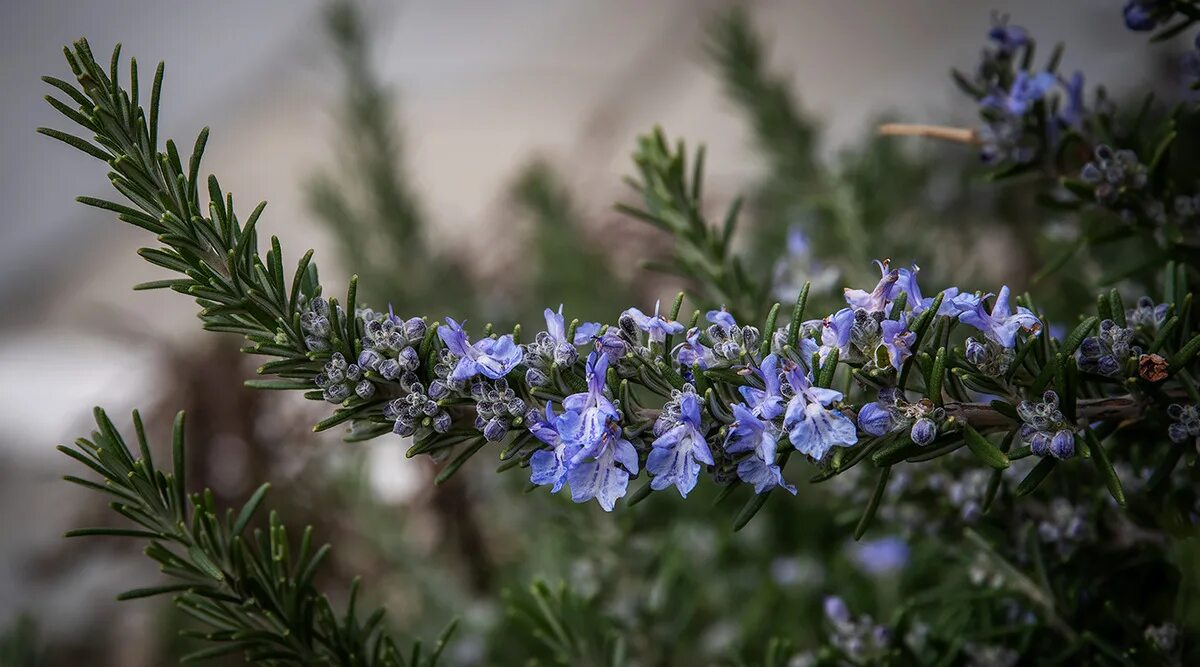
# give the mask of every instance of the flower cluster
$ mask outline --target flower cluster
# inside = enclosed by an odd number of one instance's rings
[[[1034,71],[1018,63],[1017,53],[1032,47],[1032,40],[1025,29],[1001,19],[994,22],[988,33],[989,48],[985,49],[977,71],[975,85],[983,90],[979,94],[979,108],[983,123],[976,134],[980,145],[980,156],[985,164],[1024,164],[1032,162],[1045,147],[1058,145],[1065,131],[1082,132],[1088,112],[1084,105],[1084,76],[1079,71],[1064,80],[1050,71]],[[1037,107],[1055,109],[1052,118],[1047,115],[1045,123],[1035,118],[1044,111]],[[1057,89],[1062,96],[1052,104],[1046,99]]]
[[[332,327],[329,317],[330,313],[329,302],[322,297],[317,296],[310,299],[301,294],[298,304],[301,330],[304,335],[304,343],[309,351],[324,351],[330,348],[329,340],[332,333]],[[339,317],[344,315],[341,306],[336,306]]]
[[[1018,406],[1017,411],[1023,422],[1019,432],[1021,439],[1028,444],[1035,455],[1042,456],[1050,455],[1059,459],[1070,458],[1075,452],[1075,429],[1065,418],[1059,407],[1059,397],[1056,392],[1049,390],[1044,393],[1041,402],[1022,401]]]
[[[926,399],[913,403],[907,401],[900,390],[891,387],[880,390],[877,401],[864,405],[858,415],[858,422],[861,429],[868,434],[879,437],[894,431],[908,429],[910,438],[915,443],[922,446],[932,443],[938,434],[939,424],[945,420],[945,411]]]
[[[643,467],[655,492],[672,486],[686,498],[706,470],[722,483],[733,474],[762,494],[777,486],[796,493],[782,471],[789,452],[795,451],[822,465],[838,447],[856,447],[861,433],[879,436],[904,428],[913,443],[927,446],[947,427],[946,412],[927,397],[910,403],[901,387],[885,386],[877,400],[856,410],[846,408],[844,392],[828,387],[834,359],[867,369],[878,382],[897,377],[913,356],[918,334],[910,328],[919,319],[941,318],[975,327],[993,356],[1011,355],[1022,331],[1038,332],[1041,324],[1024,307],[1012,312],[1006,286],[987,309],[990,294],[971,294],[951,287],[936,301],[919,292],[917,266],[896,270],[887,262],[877,262],[882,276],[871,290],[846,289],[846,307],[836,313],[772,330],[768,346],[755,326],[741,325],[724,309],[706,313],[707,325],[687,329],[656,306],[652,315],[633,308],[619,315],[617,326],[565,322],[562,309],[545,311],[546,328],[529,343],[519,345],[513,335],[491,335],[472,342],[456,319],[445,319],[433,337],[422,318],[402,319],[389,312],[358,311],[363,335],[358,363],[348,363],[335,353],[318,380],[329,401],[376,396],[376,380],[386,380],[392,396],[382,410],[398,435],[415,435],[423,428],[446,434],[457,420],[466,419],[484,441],[499,441],[515,431],[533,436],[514,445],[530,469],[530,481],[557,491],[568,485],[575,501],[594,500],[610,511]],[[623,379],[636,379],[663,398],[659,408],[618,402],[617,393]],[[710,372],[734,384],[713,394]],[[430,339],[441,342],[422,353]],[[671,348],[671,336],[685,336]]]
[[[1081,343],[1078,353],[1078,366],[1080,370],[1106,376],[1113,377],[1123,374],[1126,362],[1137,349],[1131,346],[1134,335],[1134,329],[1120,326],[1110,319],[1106,319],[1100,322],[1098,334],[1084,339]]]
[[[1183,443],[1189,441],[1198,441],[1200,437],[1200,407],[1188,404],[1173,404],[1168,407],[1168,415],[1172,422],[1169,427],[1168,432],[1170,439],[1176,443]]]
[[[824,612],[832,630],[829,637],[830,644],[844,654],[855,664],[868,663],[881,658],[892,645],[892,636],[888,627],[876,623],[868,614],[854,618],[845,602],[840,597],[830,596],[824,600]]]
[[[518,433],[509,451],[530,469],[532,482],[558,491],[569,485],[574,501],[595,500],[608,511],[627,491],[629,481],[645,469],[652,491],[673,487],[686,498],[706,470],[721,484],[735,476],[761,494],[778,487],[796,493],[782,471],[791,451],[825,466],[836,449],[856,447],[862,434],[878,437],[902,430],[918,445],[928,445],[955,428],[932,397],[909,400],[905,389],[893,385],[913,359],[919,339],[914,323],[940,320],[942,330],[960,323],[976,329],[982,343],[969,342],[967,358],[983,367],[1011,358],[1023,331],[1036,335],[1042,324],[1028,309],[1011,307],[1007,286],[994,296],[949,288],[936,298],[922,295],[916,266],[898,269],[880,260],[880,278],[871,290],[845,289],[846,307],[825,317],[772,328],[768,345],[758,327],[739,324],[727,309],[707,311],[703,328],[696,313],[688,330],[657,304],[651,315],[632,307],[621,314],[615,326],[565,321],[562,308],[544,310],[545,328],[530,343],[519,344],[513,334],[489,335],[473,342],[459,322],[449,318],[431,328],[423,318],[402,319],[390,311],[357,310],[358,356],[354,363],[333,352],[314,381],[329,402],[385,397],[380,412],[401,437],[450,433],[461,441],[496,442]],[[829,387],[842,363],[882,384],[877,400],[854,410],[843,392]],[[315,349],[330,340],[329,302],[315,299],[301,305],[301,324]],[[638,391],[624,394],[627,382],[637,382]]]

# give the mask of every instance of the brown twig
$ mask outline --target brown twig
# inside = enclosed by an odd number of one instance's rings
[[[921,124],[899,123],[885,123],[878,128],[878,133],[883,136],[913,136],[933,138],[960,143],[978,145],[980,141],[976,131],[968,128],[962,128]]]

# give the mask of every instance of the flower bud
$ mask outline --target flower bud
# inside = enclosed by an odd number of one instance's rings
[[[378,364],[383,361],[383,356],[374,349],[367,348],[362,351],[359,356],[357,362],[360,367],[372,370],[377,370]]]
[[[1056,458],[1061,459],[1069,458],[1074,454],[1075,444],[1074,434],[1070,430],[1065,429],[1057,431],[1050,442],[1049,448],[1050,454]]]
[[[419,353],[412,347],[405,347],[399,354],[397,359],[403,368],[410,371],[416,370],[420,364]]]
[[[452,419],[449,413],[442,411],[433,416],[432,425],[434,430],[438,433],[446,433],[450,428],[452,424]]]
[[[367,399],[373,396],[375,392],[375,385],[367,379],[362,380],[356,385],[355,390],[356,395],[363,399]]]
[[[913,442],[920,446],[925,446],[933,442],[937,435],[937,426],[935,422],[927,417],[922,417],[915,422],[912,427],[910,432],[910,436]]]
[[[376,370],[383,378],[390,380],[397,380],[402,370],[400,364],[397,360],[388,358],[381,361],[376,365]]]
[[[404,335],[410,341],[416,341],[423,338],[426,333],[427,327],[425,321],[421,318],[416,317],[408,319],[404,324]]]
[[[428,388],[427,394],[431,399],[440,400],[446,397],[450,392],[449,387],[439,380],[435,379],[430,384]]]
[[[858,414],[858,426],[864,432],[873,436],[881,436],[892,430],[894,423],[892,412],[876,403],[868,403],[862,407]]]
[[[507,432],[507,426],[503,420],[499,418],[494,418],[489,420],[483,430],[483,434],[486,440],[494,442],[503,439]]]
[[[413,435],[416,430],[416,426],[414,422],[402,418],[396,421],[393,428],[393,433],[405,437]]]

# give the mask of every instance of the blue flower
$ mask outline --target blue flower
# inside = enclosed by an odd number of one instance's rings
[[[693,489],[697,481],[701,463],[708,465],[714,464],[711,452],[701,429],[701,421],[699,399],[694,392],[687,391],[681,393],[665,407],[655,431],[660,434],[653,443],[646,464],[647,471],[654,475],[651,481],[651,488],[658,491],[674,484],[684,498]]]
[[[788,431],[789,440],[798,451],[818,461],[822,461],[833,446],[851,446],[858,441],[855,424],[839,410],[826,408],[829,404],[842,399],[842,394],[836,391],[812,386],[811,382],[798,366],[793,366],[785,373],[794,394],[787,406],[783,428]]]
[[[912,355],[911,346],[916,341],[916,334],[908,330],[905,313],[897,320],[884,320],[881,325],[882,331],[882,340],[892,367],[899,373],[905,361]]]
[[[618,328],[609,326],[603,334],[596,338],[595,350],[606,357],[610,365],[618,362],[628,351],[628,343],[622,336]]]
[[[783,413],[785,402],[781,392],[781,382],[778,365],[779,358],[774,354],[770,354],[762,360],[760,367],[752,370],[764,384],[764,389],[744,385],[739,387],[740,392],[753,414],[767,420],[772,420]]]
[[[512,335],[505,335],[498,338],[486,338],[472,345],[459,323],[450,318],[445,318],[447,326],[438,328],[438,335],[451,353],[460,358],[448,379],[462,382],[480,373],[493,380],[503,378],[522,361],[523,355],[521,348],[514,341]]]
[[[606,375],[609,363],[607,356],[594,351],[589,354],[586,365],[588,391],[570,395],[563,400],[564,413],[558,418],[556,426],[559,434],[567,444],[577,448],[571,459],[571,466],[587,458],[597,456],[604,444],[604,439],[609,421],[619,422],[620,415],[606,393]]]
[[[855,312],[853,308],[844,308],[820,321],[822,328],[821,332],[822,344],[822,359],[830,349],[838,349],[843,358],[849,355],[849,346],[855,318]],[[806,357],[804,361],[809,361]]]
[[[845,300],[852,308],[864,310],[871,313],[884,311],[886,306],[890,303],[892,294],[899,276],[898,270],[891,269],[888,260],[881,261],[876,260],[875,264],[881,269],[881,278],[874,289],[869,293],[863,290],[844,288]]]
[[[1023,330],[1035,335],[1041,330],[1041,321],[1025,307],[1017,307],[1015,315],[1011,310],[1009,302],[1010,289],[1004,285],[996,297],[991,313],[986,312],[981,301],[974,309],[965,311],[959,315],[960,321],[978,329],[989,339],[1006,349],[1011,349],[1015,346],[1017,333]]]
[[[902,268],[898,270],[898,278],[897,285],[900,290],[907,295],[907,303],[914,314],[918,314],[931,307],[934,297],[923,297],[917,281],[917,275],[921,268],[915,264],[910,268]],[[943,300],[936,315],[954,317],[966,309],[972,308],[978,304],[979,297],[962,292],[956,287],[950,287],[943,291]]]
[[[723,307],[719,310],[711,310],[706,313],[706,320],[711,323],[721,326],[728,331],[738,326],[732,314]]]
[[[780,468],[775,462],[776,454],[776,444],[781,434],[779,429],[772,420],[765,421],[741,403],[731,406],[735,420],[727,434],[725,448],[728,453],[752,452],[750,456],[745,457],[737,466],[737,475],[745,482],[753,485],[756,493],[763,493],[779,485],[794,495],[797,488],[784,482]]]
[[[594,498],[605,511],[612,511],[617,500],[625,495],[630,477],[638,473],[638,454],[633,445],[621,435],[621,427],[615,422],[610,422],[593,458],[573,464],[567,474],[573,502],[582,503]]]
[[[685,340],[676,347],[674,353],[685,378],[690,378],[692,367],[698,363],[702,370],[709,368],[715,361],[712,350],[700,342],[700,330],[696,326],[688,330]]]
[[[998,88],[994,89],[979,102],[982,108],[1000,111],[1010,116],[1022,116],[1028,112],[1033,103],[1042,98],[1055,84],[1055,79],[1053,75],[1047,72],[1040,72],[1031,76],[1027,71],[1019,71],[1014,79],[1010,89],[1006,91]]]
[[[1123,9],[1123,18],[1128,29],[1135,31],[1149,31],[1154,29],[1162,22],[1170,19],[1174,12],[1160,0],[1129,0]]]
[[[910,549],[907,542],[898,537],[890,536],[882,538],[856,543],[852,546],[851,556],[856,565],[863,571],[872,575],[888,574],[904,568],[909,561]]]
[[[1010,56],[1020,47],[1026,45],[1029,41],[1028,33],[1023,27],[1008,25],[1006,20],[994,20],[993,24],[988,33],[988,39],[996,44],[996,55],[1003,56]]]
[[[567,480],[569,461],[574,452],[572,447],[563,441],[556,427],[558,419],[554,413],[551,404],[547,402],[544,417],[532,410],[527,417],[530,431],[536,438],[551,447],[534,452],[530,459],[531,476],[530,480],[533,484],[540,485],[552,484],[551,493],[557,493]]]
[[[1069,80],[1064,81],[1063,85],[1066,92],[1066,105],[1055,114],[1057,119],[1062,126],[1072,128],[1077,130],[1081,129],[1086,113],[1084,106],[1084,77],[1082,72],[1076,71]]]
[[[557,313],[549,308],[545,309],[544,314],[547,330],[551,337],[556,343],[577,346],[584,345],[593,339],[602,327],[599,323],[589,322],[582,323],[577,326],[572,341],[567,341],[566,330],[562,313],[563,307],[561,303]]]
[[[682,324],[662,318],[659,314],[661,302],[656,302],[654,316],[649,316],[636,308],[630,308],[621,315],[631,317],[636,326],[649,334],[649,340],[653,343],[661,343],[665,341],[666,336],[681,332],[684,328]]]

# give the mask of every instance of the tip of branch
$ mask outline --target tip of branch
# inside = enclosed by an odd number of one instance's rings
[[[921,124],[901,123],[886,123],[878,127],[878,134],[882,136],[913,136],[933,138],[959,143],[970,144],[978,144],[979,140],[977,134],[973,129]]]

